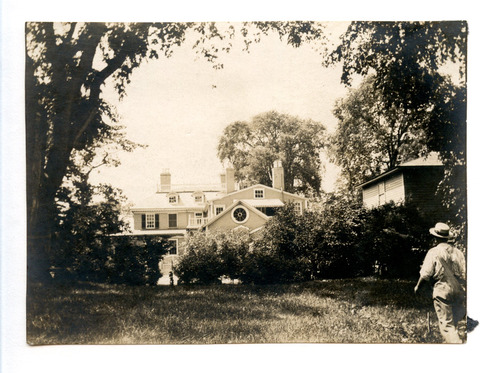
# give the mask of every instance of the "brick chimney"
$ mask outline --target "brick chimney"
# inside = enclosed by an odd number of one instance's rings
[[[274,162],[272,170],[272,187],[276,189],[283,190],[284,190],[284,171],[282,165],[282,161],[278,160]]]
[[[171,190],[171,175],[169,171],[169,169],[165,169],[161,172],[160,177],[160,192],[170,192]]]

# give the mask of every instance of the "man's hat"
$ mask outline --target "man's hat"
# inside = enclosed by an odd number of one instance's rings
[[[450,233],[450,229],[448,225],[440,222],[436,224],[434,228],[430,228],[429,233],[436,237],[449,239],[454,237],[452,233]]]

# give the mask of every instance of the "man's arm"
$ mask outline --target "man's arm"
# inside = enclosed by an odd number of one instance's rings
[[[414,289],[414,294],[417,294],[417,292],[421,284],[424,279],[422,276],[420,277],[419,277],[418,281]]]

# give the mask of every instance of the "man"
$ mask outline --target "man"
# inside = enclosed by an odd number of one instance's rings
[[[425,280],[434,282],[433,295],[434,306],[439,322],[439,329],[446,343],[463,343],[458,333],[457,324],[464,319],[466,314],[465,301],[465,258],[463,253],[459,250],[450,245],[448,241],[453,237],[448,226],[443,223],[437,223],[434,228],[430,228],[430,233],[434,236],[438,244],[428,251],[420,271],[420,277],[414,289],[416,294],[422,281]]]

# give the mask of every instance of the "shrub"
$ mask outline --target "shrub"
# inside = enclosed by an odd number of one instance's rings
[[[302,219],[296,214],[292,205],[288,204],[277,211],[275,216],[266,223],[258,239],[253,243],[252,250],[245,262],[246,268],[242,277],[244,281],[256,283],[279,283],[299,281],[310,279],[311,268],[308,256],[308,243],[304,246],[304,241],[301,237],[301,232],[305,230]]]
[[[185,243],[186,253],[182,256],[174,267],[175,274],[179,277],[179,281],[186,283],[198,283],[207,284],[219,282],[221,277],[224,276],[234,279],[240,278],[242,276],[249,250],[249,236],[247,232],[232,232],[219,232],[209,233],[197,232],[188,237]]]
[[[368,212],[365,229],[360,244],[369,255],[369,260],[374,266],[374,273],[384,277],[408,278],[417,276],[418,272],[426,251],[431,245],[431,237],[428,232],[430,220],[415,206],[410,204],[402,205],[396,205],[392,203],[381,206]]]
[[[122,283],[132,285],[156,285],[159,279],[162,275],[159,266],[162,256],[166,254],[168,245],[165,240],[159,237],[141,237],[123,236],[114,238],[112,248],[112,253],[109,259],[109,274],[108,281],[114,283]]]

